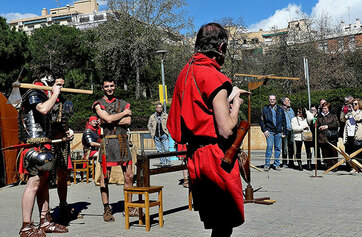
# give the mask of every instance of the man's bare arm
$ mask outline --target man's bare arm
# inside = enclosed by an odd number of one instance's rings
[[[230,135],[231,136],[233,132],[232,129],[237,125],[238,119],[238,114],[240,106],[243,102],[240,98],[240,92],[236,93],[238,94],[234,96],[231,112],[230,109],[230,105],[228,101],[227,92],[224,88],[218,92],[213,100],[213,106],[214,114],[218,131],[219,134],[226,139],[228,139]]]
[[[125,117],[124,117],[119,121],[118,125],[131,125],[131,117],[129,116]]]
[[[60,93],[60,89],[63,87],[55,84],[53,87],[52,92],[53,92],[50,98],[46,101],[42,103],[37,104],[36,107],[37,111],[41,113],[42,114],[47,114],[52,108],[56,102],[57,99]]]
[[[127,109],[122,112],[114,114],[109,114],[104,110],[101,109],[99,104],[95,106],[95,110],[98,116],[107,123],[118,123],[118,125],[121,121],[122,120],[126,118],[130,118],[130,117],[132,114],[131,110]]]
[[[93,147],[100,147],[100,143],[96,142],[92,142],[89,144]]]

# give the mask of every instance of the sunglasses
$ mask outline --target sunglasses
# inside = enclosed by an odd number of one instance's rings
[[[354,105],[358,105],[358,103],[351,103]]]

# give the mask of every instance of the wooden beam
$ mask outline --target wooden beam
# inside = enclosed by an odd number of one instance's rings
[[[236,75],[234,76],[250,77],[254,77],[260,80],[267,79],[276,79],[293,80],[300,80],[300,78],[292,77],[284,77],[272,75],[259,75],[247,74],[243,74],[237,73],[233,75]]]

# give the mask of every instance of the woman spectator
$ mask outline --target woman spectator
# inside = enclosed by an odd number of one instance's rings
[[[359,150],[362,146],[362,100],[358,98],[357,98],[352,101],[352,108],[351,115],[354,121],[355,125],[355,132],[354,134],[352,152]],[[362,160],[362,153],[360,153],[355,157],[361,164]],[[357,171],[353,169],[351,172],[355,172]],[[346,120],[346,126],[347,124],[348,120],[347,122]]]
[[[293,118],[292,117],[291,123],[294,135],[294,139],[296,146],[296,156],[298,164],[298,168],[301,172],[303,170],[301,158],[301,151],[303,143],[304,141],[304,145],[306,150],[307,158],[307,169],[311,171],[311,158],[312,154],[311,152],[311,148],[313,145],[313,139],[312,139],[310,127],[307,121],[307,113],[305,108],[298,108],[297,111],[297,116]],[[310,133],[310,138],[309,140],[306,136],[302,136],[306,134],[307,132]]]
[[[316,123],[317,123],[317,132],[318,130],[317,137],[318,145],[321,149],[323,160],[325,164],[327,169],[337,163],[338,159],[337,158],[338,154],[336,150],[331,147],[328,143],[329,142],[337,147],[338,135],[339,122],[336,115],[330,113],[330,109],[331,105],[328,101],[322,104],[322,109],[320,115],[318,115]],[[336,167],[333,171],[334,172],[338,171]]]
[[[344,122],[343,137],[343,145],[344,143],[346,153],[350,154],[353,153],[354,149],[354,143],[356,132],[356,122],[352,114],[352,111],[355,111],[353,107],[358,107],[358,102],[355,102],[356,106],[353,106],[353,101],[349,101],[349,103],[343,107],[343,111],[341,112],[341,116],[340,120],[343,124]]]

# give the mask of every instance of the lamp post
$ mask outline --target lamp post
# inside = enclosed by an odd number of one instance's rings
[[[165,86],[164,71],[164,67],[163,63],[164,59],[164,56],[167,51],[168,50],[160,50],[156,51],[157,54],[161,54],[162,58],[161,59],[161,70],[162,82],[163,94],[163,98],[164,112],[167,113],[166,108],[167,110],[166,103],[166,95]]]

